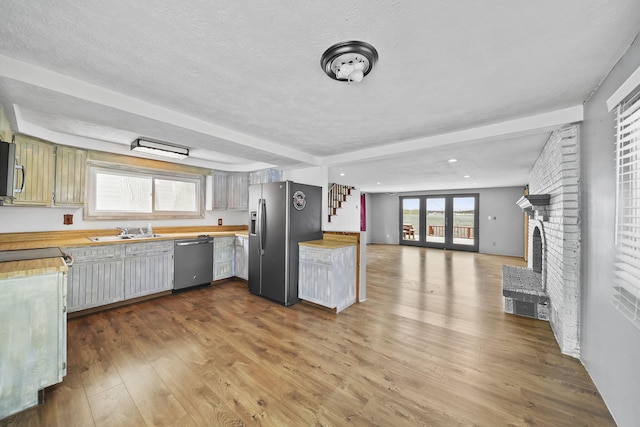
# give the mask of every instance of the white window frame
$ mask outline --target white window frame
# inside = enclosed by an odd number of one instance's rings
[[[146,220],[169,219],[193,219],[205,217],[205,184],[206,176],[202,175],[179,172],[169,170],[145,168],[128,165],[113,164],[106,162],[89,162],[87,173],[87,188],[85,202],[84,219],[91,220],[116,219]],[[101,172],[112,173],[124,175],[149,177],[152,181],[151,212],[147,213],[139,213],[127,211],[96,211],[96,175]],[[195,184],[195,196],[196,205],[194,211],[156,211],[155,179],[191,182]]]
[[[615,240],[616,251],[614,266],[613,305],[632,322],[636,327],[640,328],[640,85],[616,105],[616,197]]]

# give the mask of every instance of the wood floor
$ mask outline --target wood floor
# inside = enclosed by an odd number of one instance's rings
[[[45,404],[0,421],[1,426],[254,426],[423,426],[550,426],[615,425],[585,369],[576,359],[561,355],[547,322],[503,314],[501,291],[501,264],[525,265],[520,259],[392,245],[367,246],[367,301],[351,307],[337,315],[303,303],[287,308],[249,294],[245,283],[236,282],[190,291],[74,319],[68,322],[68,374],[63,383],[46,390]]]

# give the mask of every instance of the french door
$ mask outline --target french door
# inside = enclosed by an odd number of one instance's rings
[[[404,244],[449,249],[473,251],[478,251],[478,225],[479,221],[478,210],[478,194],[463,194],[461,195],[410,196],[400,198],[401,220],[400,243]]]

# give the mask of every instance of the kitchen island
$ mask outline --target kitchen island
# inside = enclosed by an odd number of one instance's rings
[[[299,271],[298,294],[300,299],[334,310],[338,313],[356,302],[356,296],[357,246],[355,242],[324,239],[299,243]]]

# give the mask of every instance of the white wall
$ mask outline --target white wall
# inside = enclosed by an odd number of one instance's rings
[[[338,209],[336,215],[333,215],[331,221],[326,224],[325,229],[327,231],[356,232],[360,232],[360,191],[354,189],[348,197],[346,201],[342,202],[342,207]]]
[[[370,243],[399,244],[399,197],[396,195],[391,195],[383,193],[377,194],[369,194],[371,202],[367,207],[370,218],[367,225],[371,238]]]
[[[493,254],[524,257],[524,215],[515,202],[523,195],[523,188],[519,187],[497,188],[403,193],[402,196],[423,195],[479,193],[479,253]],[[399,226],[400,216],[399,195],[377,194],[371,194],[371,205],[366,207],[371,213],[370,233],[371,243],[399,244],[400,237]],[[489,221],[489,216],[497,218]]]
[[[607,111],[605,102],[632,73],[640,67],[640,40],[636,39],[634,43],[587,102],[584,108],[584,120],[580,131],[581,185],[580,205],[582,230],[581,285],[581,323],[580,338],[581,358],[619,426],[637,426],[640,419],[640,331],[611,305],[614,261],[615,175],[614,138],[614,114]]]

